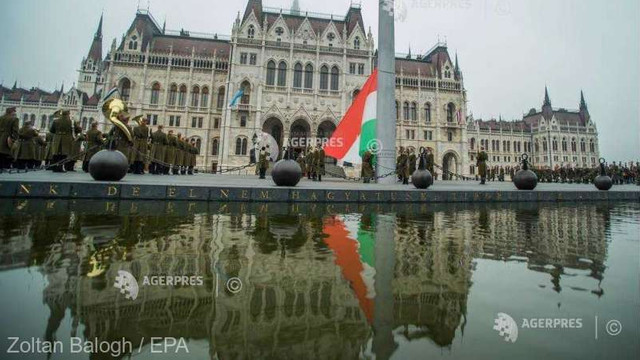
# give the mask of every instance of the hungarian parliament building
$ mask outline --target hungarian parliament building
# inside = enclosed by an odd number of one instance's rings
[[[54,112],[61,108],[68,109],[85,130],[95,120],[105,132],[111,125],[101,114],[102,96],[116,86],[122,99],[129,103],[131,115],[145,114],[154,130],[157,124],[195,140],[200,150],[198,166],[211,170],[247,164],[250,160],[250,152],[262,131],[271,134],[279,145],[314,143],[331,135],[376,64],[376,50],[371,29],[365,26],[360,5],[352,3],[344,15],[328,15],[301,11],[296,0],[290,9],[268,8],[259,0],[248,1],[233,23],[230,36],[168,30],[157,22],[148,10],[137,9],[134,20],[118,42],[115,38],[104,53],[101,17],[86,56],[80,63],[79,77],[72,87],[49,92],[38,88],[0,87],[0,110],[15,106],[21,122],[30,121],[43,133],[47,131]],[[422,147],[431,148],[442,171],[471,176],[477,172],[475,156],[482,146],[489,154],[489,166],[516,167],[523,152],[529,154],[533,166],[551,168],[559,166],[595,167],[599,157],[598,133],[581,92],[578,110],[553,108],[546,88],[541,109],[533,108],[519,119],[513,121],[473,119],[467,110],[467,94],[457,56],[450,56],[446,43],[438,42],[425,54],[396,56],[396,108],[397,146],[416,150]]]

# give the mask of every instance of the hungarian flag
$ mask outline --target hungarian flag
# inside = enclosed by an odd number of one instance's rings
[[[355,294],[360,306],[369,322],[373,319],[373,303],[375,295],[374,282],[375,271],[374,266],[374,258],[375,246],[373,234],[373,229],[364,227],[362,219],[349,219],[345,217],[334,216],[323,221],[323,231],[327,236],[324,240],[334,254],[336,264],[340,267],[343,277],[348,281]]]
[[[377,105],[377,76],[378,72],[376,68],[366,82],[348,110],[324,148],[326,156],[353,163],[361,163],[361,157],[368,145],[371,147],[372,141],[376,139]]]

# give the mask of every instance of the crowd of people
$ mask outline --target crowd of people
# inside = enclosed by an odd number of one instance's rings
[[[122,152],[126,157],[129,164],[129,172],[139,174],[149,173],[159,175],[193,175],[199,150],[194,139],[189,140],[180,133],[174,135],[173,129],[165,133],[161,124],[154,132],[148,125],[148,120],[141,116],[132,117],[126,112],[119,113],[118,118],[124,128],[113,126],[107,135],[98,130],[97,122],[90,124],[90,129],[85,133],[79,123],[71,121],[69,110],[55,111],[53,121],[46,136],[42,137],[28,120],[20,128],[15,108],[10,107],[0,119],[0,171],[15,170],[47,169],[56,172],[75,172],[77,163],[81,162],[83,171],[88,172],[91,158],[101,150],[108,148]],[[135,127],[129,125],[130,121],[136,123]]]

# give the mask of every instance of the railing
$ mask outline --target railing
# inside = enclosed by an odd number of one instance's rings
[[[220,70],[227,71],[229,66],[228,59],[224,58],[213,60],[213,57],[201,57],[191,56],[187,57],[181,56],[172,56],[168,54],[160,53],[151,53],[148,57],[144,54],[136,54],[124,52],[116,52],[113,56],[113,62],[121,64],[126,64],[141,65],[146,64],[150,66],[165,67],[169,66],[187,69],[193,67],[194,69],[205,70],[211,70],[215,67],[216,70]]]
[[[301,88],[294,88],[296,87],[292,88],[292,92],[299,94],[308,94],[312,95],[314,92],[314,90],[313,89]]]
[[[285,9],[273,7],[263,7],[263,12],[267,13],[288,15],[297,16],[309,17],[323,19],[328,20],[341,21],[345,21],[346,17],[345,16],[341,16],[330,14],[313,12],[293,10],[294,9]],[[352,7],[358,7],[355,3]]]

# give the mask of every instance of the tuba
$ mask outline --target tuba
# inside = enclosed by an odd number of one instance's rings
[[[131,120],[135,122],[138,126],[140,126],[142,125],[142,121],[144,117],[143,115],[138,115],[134,117]]]
[[[52,116],[55,119],[61,118],[62,116],[63,109],[58,109],[60,110],[55,111]]]
[[[128,107],[122,100],[115,98],[105,101],[102,107],[102,112],[105,117],[115,126],[119,128],[126,136],[129,141],[133,142],[132,134],[130,132],[127,126],[118,119],[119,114],[128,112]]]

